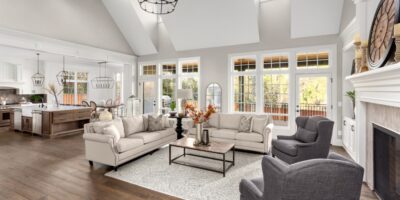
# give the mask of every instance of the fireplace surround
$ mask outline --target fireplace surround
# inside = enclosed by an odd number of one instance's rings
[[[362,73],[353,75],[346,78],[348,80],[352,83],[356,91],[356,135],[355,150],[356,148],[355,161],[365,168],[364,180],[371,189],[375,190],[374,157],[374,124],[396,133],[400,133],[400,63],[399,63]]]

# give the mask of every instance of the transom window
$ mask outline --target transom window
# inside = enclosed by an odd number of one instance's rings
[[[239,58],[234,60],[234,71],[237,72],[254,71],[255,71],[256,67],[256,59],[252,58]]]
[[[266,56],[264,57],[264,61],[263,66],[264,70],[273,70],[288,69],[289,65],[288,60],[288,56],[286,55],[273,55],[269,56]]]
[[[174,64],[163,64],[162,67],[162,75],[172,75],[176,74],[176,65]]]
[[[186,74],[187,73],[197,73],[198,71],[198,63],[196,62],[191,62],[187,63],[183,63],[182,66],[182,73]]]
[[[143,75],[156,75],[156,71],[157,67],[156,65],[144,65],[143,68]]]
[[[296,57],[297,59],[297,69],[318,69],[329,68],[329,53],[327,52],[316,52],[318,53],[313,52],[311,53],[298,53]]]

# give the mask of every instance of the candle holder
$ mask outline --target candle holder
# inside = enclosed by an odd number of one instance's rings
[[[358,72],[363,72],[368,71],[369,67],[368,69],[367,53],[368,45],[368,41],[364,41],[361,46],[360,48],[361,54],[361,64],[360,71]]]
[[[395,56],[394,58],[396,62],[400,62],[400,35],[396,36],[394,36],[395,42],[396,47]]]
[[[357,58],[356,56],[355,61],[356,69],[356,73],[360,73],[362,68],[362,58]]]
[[[361,41],[357,40],[356,39],[353,43],[355,51],[355,56],[356,54],[355,59],[355,73],[360,73],[361,69],[360,71],[362,65],[362,61],[361,57],[363,57],[358,55],[361,54]]]

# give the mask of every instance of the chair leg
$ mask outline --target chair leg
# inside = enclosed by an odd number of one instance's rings
[[[115,166],[113,170],[116,171],[118,171],[118,166]]]
[[[93,161],[89,161],[91,160],[88,161],[90,166],[93,166]]]

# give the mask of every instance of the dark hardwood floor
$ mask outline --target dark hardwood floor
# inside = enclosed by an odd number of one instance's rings
[[[69,136],[63,138],[51,139],[46,139],[28,134],[16,133],[2,129],[0,133],[0,199],[58,199],[62,200],[71,199],[116,199],[121,200],[125,199],[136,200],[171,200],[176,198],[138,186],[134,185],[104,176],[104,174],[113,169],[96,163],[91,168],[84,157],[84,143],[81,135]],[[368,188],[364,186],[361,199],[370,200],[377,199],[374,195]],[[345,154],[344,150],[340,148],[333,148],[334,151]]]

